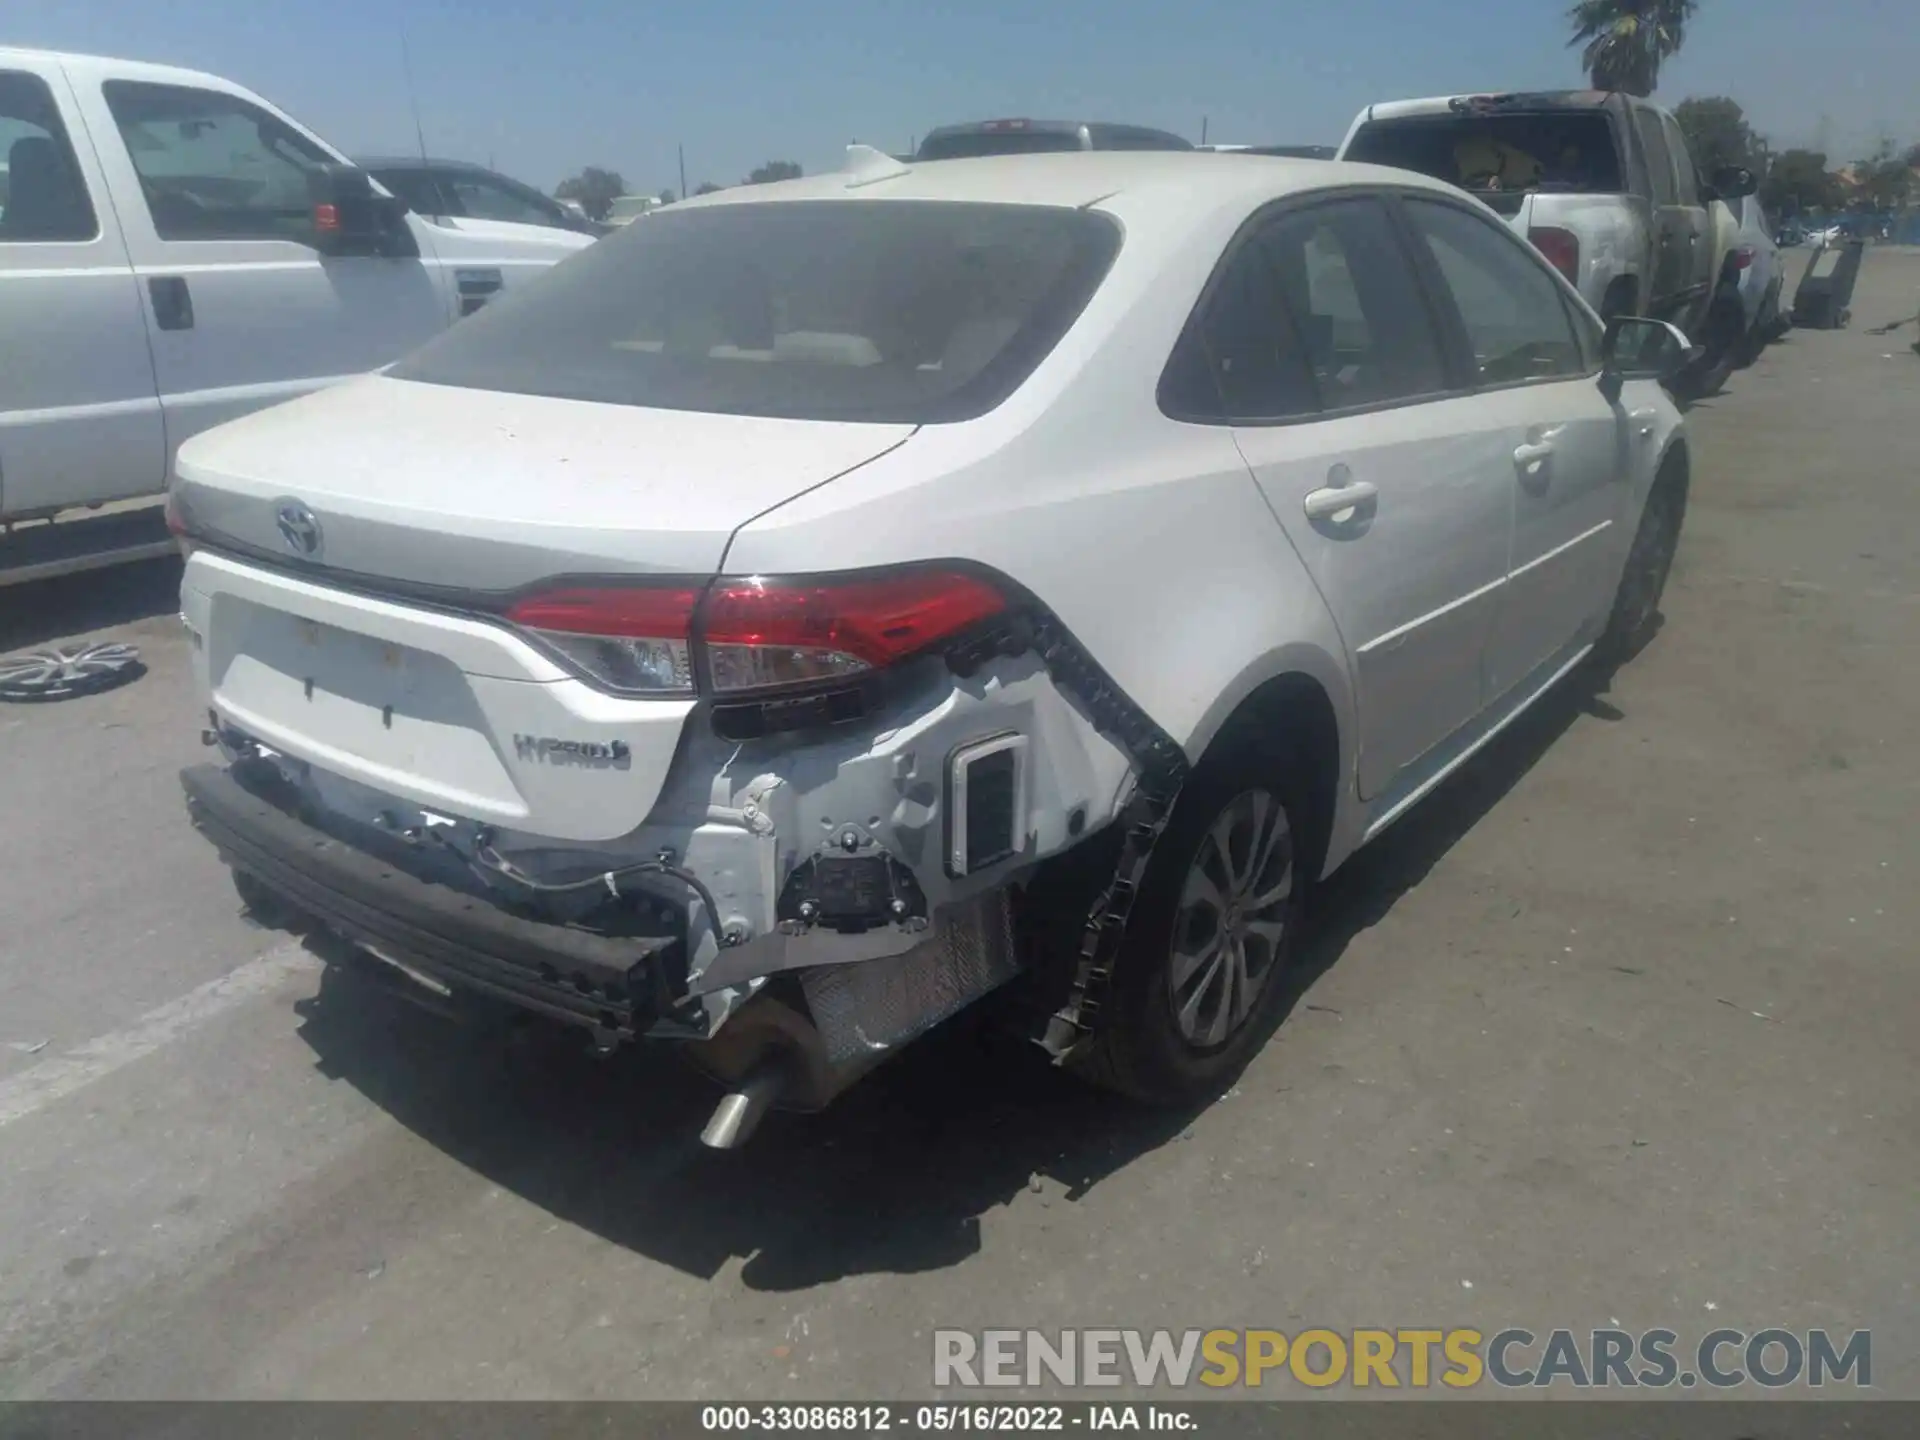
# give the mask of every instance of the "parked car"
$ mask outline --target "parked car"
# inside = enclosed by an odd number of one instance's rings
[[[734,1144],[769,1102],[816,1106],[926,1028],[999,987],[1055,1056],[1130,1095],[1187,1101],[1224,1082],[1278,1022],[1307,892],[1591,654],[1618,664],[1651,635],[1686,508],[1690,458],[1681,417],[1658,383],[1685,355],[1673,327],[1628,317],[1604,326],[1544,259],[1466,195],[1405,170],[1142,154],[1024,156],[906,167],[866,150],[846,173],[732,190],[670,207],[373,376],[197,437],[182,452],[174,495],[195,674],[222,761],[183,773],[190,813],[263,919],[308,914],[430,985],[572,1023],[604,1047],[642,1038],[679,1045],[731,1087],[705,1138]]]
[[[1344,159],[1402,166],[1459,185],[1493,208],[1517,233],[1530,239],[1604,318],[1636,314],[1672,321],[1690,335],[1701,335],[1720,265],[1709,207],[1714,198],[1730,201],[1752,193],[1757,186],[1750,172],[1732,169],[1702,181],[1677,123],[1665,109],[1625,94],[1576,91],[1439,97],[1371,105],[1356,118],[1340,151]]]
[[[1212,152],[1257,154],[1288,158],[1332,159],[1336,156],[1338,147],[1315,145],[1258,145],[1236,144],[1208,144],[1195,147],[1200,150]]]
[[[921,141],[913,158],[915,162],[999,155],[1094,150],[1193,150],[1192,144],[1176,134],[1147,127],[1098,122],[1014,118],[949,125],[930,131]]]
[[[650,195],[623,195],[612,201],[605,218],[605,227],[609,230],[622,228],[642,216],[661,208],[658,197]]]
[[[1774,229],[1758,196],[1746,196],[1729,203],[1741,222],[1728,263],[1740,292],[1741,334],[1740,361],[1751,359],[1787,331],[1791,322],[1779,298],[1786,285],[1786,271],[1780,262],[1780,248],[1774,239]]]
[[[405,201],[413,212],[442,227],[480,234],[512,234],[496,227],[506,226],[564,230],[589,235],[604,233],[601,228],[533,187],[479,165],[450,160],[400,156],[359,158],[356,162],[392,194]]]
[[[336,150],[251,92],[218,77],[163,66],[0,48],[0,153],[8,165],[9,191],[0,223],[0,503],[0,521],[162,492],[173,452],[186,438],[225,420],[390,362],[490,297],[583,247],[584,236],[520,226],[514,235],[473,234],[434,225],[384,193]]]

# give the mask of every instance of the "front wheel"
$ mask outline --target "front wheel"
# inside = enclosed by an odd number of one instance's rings
[[[1687,491],[1683,475],[1671,464],[1662,470],[1650,491],[1622,575],[1608,623],[1595,648],[1595,657],[1604,668],[1612,669],[1634,658],[1650,641],[1661,623],[1661,604],[1677,551],[1685,512]]]
[[[1092,1048],[1075,1066],[1094,1082],[1153,1103],[1180,1104],[1200,1099],[1236,1074],[1264,1042],[1279,1011],[1302,920],[1306,874],[1301,868],[1307,811],[1288,765],[1248,761],[1249,746],[1196,770],[1152,856],[1116,968],[1112,1001]]]

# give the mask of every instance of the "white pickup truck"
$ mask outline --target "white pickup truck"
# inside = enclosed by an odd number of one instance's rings
[[[149,64],[0,48],[0,523],[162,492],[178,445],[195,433],[245,413],[388,364],[508,287],[591,243],[590,236],[526,225],[413,215],[325,142],[256,95],[219,77]]]

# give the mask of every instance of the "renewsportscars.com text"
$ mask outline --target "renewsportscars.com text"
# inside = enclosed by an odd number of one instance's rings
[[[1045,1386],[1162,1388],[1282,1386],[1468,1389],[1488,1385],[1505,1388],[1767,1388],[1871,1385],[1871,1331],[1715,1330],[1688,1343],[1672,1330],[1591,1330],[1366,1329],[1260,1330],[935,1330],[932,1379],[935,1387],[976,1388]]]

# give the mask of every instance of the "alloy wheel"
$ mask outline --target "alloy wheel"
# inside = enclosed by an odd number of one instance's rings
[[[1202,838],[1189,867],[1174,920],[1168,982],[1175,1025],[1182,1039],[1201,1050],[1220,1047],[1246,1023],[1262,990],[1277,970],[1292,913],[1294,846],[1285,808],[1271,791],[1256,789],[1243,792],[1226,804]]]

